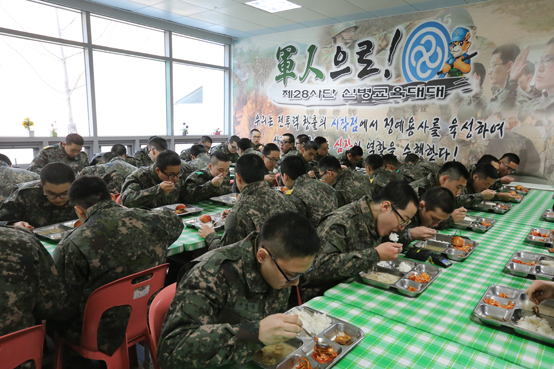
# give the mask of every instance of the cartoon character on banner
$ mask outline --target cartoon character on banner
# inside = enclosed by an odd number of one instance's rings
[[[461,27],[457,27],[453,33],[449,47],[450,51],[450,56],[444,64],[441,70],[437,74],[442,78],[446,76],[451,77],[462,77],[471,71],[470,59],[476,56],[478,53],[467,54],[472,43],[470,42],[471,34],[467,28]]]

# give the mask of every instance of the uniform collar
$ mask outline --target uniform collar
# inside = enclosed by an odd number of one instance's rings
[[[88,208],[86,212],[87,219],[89,219],[92,215],[101,210],[104,209],[115,207],[120,207],[120,205],[110,199],[111,200],[103,200]]]
[[[294,182],[291,188],[293,188],[297,185],[304,183],[310,180],[311,178],[307,173],[297,177],[297,178]]]
[[[256,190],[268,187],[268,183],[263,180],[256,182],[249,184],[244,187],[241,192],[241,195],[247,195],[256,191]]]
[[[270,287],[263,277],[261,273],[261,265],[257,262],[258,242],[258,233],[253,231],[247,238],[250,242],[252,248],[251,251],[251,260],[248,260],[249,267],[243,270],[244,277],[248,286],[250,291],[254,293],[264,293],[269,290]]]
[[[111,162],[120,161],[125,161],[124,159],[118,156],[113,158],[110,160],[110,164]]]
[[[155,182],[159,184],[160,183],[163,181],[161,180],[156,172],[156,169],[155,164],[152,164],[151,167],[151,174]]]

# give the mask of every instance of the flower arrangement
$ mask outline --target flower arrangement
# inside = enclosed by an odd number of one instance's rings
[[[52,123],[51,124],[51,128],[49,130],[51,138],[52,137],[56,137],[58,136],[57,131],[57,127],[55,127],[55,124],[56,122]]]
[[[32,122],[28,117],[26,118],[25,118],[22,124],[25,129],[30,131],[32,126],[34,126],[34,122]]]
[[[189,128],[187,124],[185,123],[183,123],[182,132],[183,136],[184,136],[188,134],[188,128]]]
[[[218,128],[212,133],[215,135],[220,135],[221,133],[221,132],[220,128]]]

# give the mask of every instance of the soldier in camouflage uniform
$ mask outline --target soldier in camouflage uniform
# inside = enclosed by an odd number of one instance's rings
[[[119,194],[126,177],[133,173],[133,172],[138,169],[130,164],[113,152],[105,153],[102,157],[102,161],[108,164],[100,164],[84,168],[79,174],[77,178],[87,175],[92,176],[96,176],[102,178],[107,185],[111,194]]]
[[[185,192],[183,173],[181,165],[181,160],[178,154],[168,149],[157,156],[156,163],[149,167],[144,168],[140,168],[127,177],[122,187],[121,194],[121,204],[128,207],[143,207],[152,208],[184,202]]]
[[[186,273],[180,282],[163,324],[157,356],[159,365],[164,368],[185,368],[189,369],[213,367],[234,363],[243,364],[254,358],[255,353],[265,346],[281,343],[296,337],[301,331],[301,323],[297,316],[281,314],[286,311],[292,286],[297,285],[300,276],[309,271],[315,256],[320,250],[320,242],[315,231],[306,219],[295,213],[285,212],[269,218],[264,224],[260,233],[254,232],[238,243],[209,252],[189,263],[185,268]]]
[[[401,164],[397,171],[401,175],[404,177],[407,182],[412,182],[424,178],[423,171],[420,167],[416,166],[417,162],[419,161],[419,157],[415,154],[411,153],[407,155],[403,164]]]
[[[120,144],[117,144],[113,145],[110,151],[115,154],[119,157],[121,158],[127,163],[135,167],[136,168],[137,167],[137,163],[134,157],[127,155],[126,147],[124,145]],[[103,163],[107,163],[110,162],[103,159],[102,159]]]
[[[396,171],[400,165],[398,160],[395,155],[391,154],[385,154],[382,159],[382,166],[374,170],[371,176],[369,177],[372,185],[378,189],[377,191],[382,188],[387,184],[392,181],[402,181],[407,182],[407,179],[398,172]]]
[[[263,155],[261,151],[255,150],[250,139],[246,138],[241,138],[237,143],[237,149],[239,156],[239,157],[244,155],[247,154],[255,154],[261,156]]]
[[[76,174],[85,167],[89,165],[87,154],[81,151],[84,144],[83,138],[77,134],[69,134],[64,141],[52,146],[46,146],[39,152],[38,156],[34,158],[27,170],[34,172],[39,173],[45,165],[49,163],[60,162],[69,166],[74,172]]]
[[[317,148],[317,152],[312,161],[312,166],[315,170],[319,165],[319,161],[324,157],[328,156],[329,154],[329,145],[326,138],[319,136],[315,138],[313,142],[314,142]],[[319,170],[315,172],[319,173]]]
[[[236,163],[239,157],[239,155],[237,151],[237,144],[240,138],[238,136],[234,135],[229,138],[227,142],[219,145],[212,149],[212,153],[216,151],[219,151],[223,153],[230,159],[232,163]]]
[[[235,182],[240,192],[240,196],[227,217],[225,221],[225,231],[222,237],[217,235],[213,229],[208,226],[204,226],[199,232],[200,236],[204,238],[207,245],[212,249],[238,242],[252,232],[259,231],[265,220],[275,214],[285,211],[296,211],[295,207],[279,192],[271,189],[263,179],[264,169],[265,165],[260,157],[256,155],[244,155],[237,161]]]
[[[262,152],[264,145],[260,142],[261,136],[261,132],[257,129],[255,128],[250,131],[250,138],[252,145],[253,149],[258,152]]]
[[[430,172],[431,173],[437,174],[440,169],[440,167],[438,164],[421,159],[416,165],[422,172],[423,176],[427,176]]]
[[[40,179],[40,176],[38,174],[21,169],[11,167],[12,163],[8,157],[0,153],[0,204],[7,198],[15,187],[19,184],[27,182],[34,181]]]
[[[62,163],[50,163],[45,166],[41,172],[40,176],[40,180],[29,182],[18,185],[1,206],[0,209],[0,221],[22,221],[30,224],[29,230],[33,227],[41,227],[70,220],[74,220],[76,217],[73,207],[69,200],[68,191],[71,184],[75,178],[73,171],[70,167]]]
[[[314,157],[317,153],[317,147],[313,141],[309,141],[304,144],[301,150],[301,154],[298,154],[303,160],[304,165],[306,170],[310,175],[310,177],[315,178],[316,172],[319,176],[319,172],[317,166],[314,167],[313,162]]]
[[[367,271],[381,260],[387,261],[395,259],[402,250],[402,245],[397,243],[381,243],[381,238],[387,236],[392,232],[397,232],[403,229],[415,214],[417,210],[418,199],[415,193],[408,184],[400,182],[391,182],[372,199],[366,196],[357,201],[336,210],[322,219],[318,228],[318,234],[323,243],[323,250],[316,258],[313,271],[301,279],[300,288],[303,303],[321,294],[331,287],[363,271]]]
[[[367,176],[356,173],[349,169],[342,169],[338,160],[338,159],[332,156],[328,156],[321,159],[319,163],[319,173],[323,181],[335,189],[338,203],[338,208],[356,201],[366,195],[372,195],[374,186],[371,184]]]
[[[208,165],[210,158],[208,154],[206,153],[206,149],[203,145],[199,144],[194,144],[189,150],[191,160],[187,162],[181,158],[182,162],[186,163],[189,168],[190,166],[190,173],[195,170],[199,170],[203,169]],[[187,170],[184,168],[185,172]]]
[[[148,146],[143,148],[136,151],[134,155],[134,156],[136,163],[137,168],[144,167],[146,167],[152,165],[153,163],[152,159],[148,156],[149,150]]]
[[[202,136],[198,144],[204,146],[205,150],[206,153],[209,154],[211,150],[212,144],[212,139],[208,136]],[[193,160],[192,147],[189,148],[181,151],[180,156],[181,160],[185,161],[186,162],[190,162]],[[193,155],[196,156],[198,155]]]
[[[185,202],[192,204],[215,197],[230,193],[231,187],[229,173],[230,160],[221,152],[216,152],[211,155],[210,163],[203,169],[193,173],[186,178],[185,183]]]
[[[282,154],[281,159],[281,161],[288,156],[294,155],[298,155],[300,152],[296,149],[295,144],[295,140],[294,135],[290,134],[291,133],[287,133],[282,136],[280,143],[280,149]]]
[[[157,211],[124,208],[112,200],[106,184],[97,177],[83,177],[76,180],[69,190],[71,201],[75,206],[75,210],[83,224],[77,228],[66,233],[54,251],[53,257],[68,296],[61,311],[51,323],[56,332],[77,345],[80,341],[85,305],[90,294],[98,288],[123,277],[154,267],[165,262],[168,247],[181,235],[183,224],[179,217],[169,210]],[[110,356],[123,342],[130,311],[127,307],[119,307],[104,313],[98,328],[98,349]]]
[[[363,151],[361,147],[357,146],[353,146],[352,148],[342,153],[338,158],[341,165],[347,167],[348,169],[355,170],[359,167],[359,168],[363,168]]]

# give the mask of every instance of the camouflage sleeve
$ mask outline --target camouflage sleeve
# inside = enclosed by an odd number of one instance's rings
[[[216,320],[225,304],[230,290],[227,279],[220,268],[220,273],[215,275],[198,267],[182,279],[164,322],[162,329],[157,355],[160,366],[164,368],[203,368],[219,366],[233,362],[241,364],[251,360],[256,350],[264,347],[259,340],[259,321],[240,324],[217,323]]]
[[[496,179],[494,183],[491,185],[489,189],[491,190],[498,191],[503,185],[500,178],[498,179]]]
[[[25,220],[25,207],[21,200],[18,196],[14,196],[18,193],[14,191],[0,206],[0,221],[8,221]]]
[[[38,157],[35,157],[30,165],[27,169],[28,170],[39,174],[42,169],[48,162],[45,149],[42,149],[37,156]]]
[[[456,197],[456,208],[462,207],[462,206],[467,209],[482,201],[483,201],[483,197],[482,193],[468,194],[470,193],[462,193]]]
[[[452,217],[450,216],[448,219],[441,222],[440,221],[439,225],[434,229],[441,230],[449,228],[453,228],[455,225],[455,224]]]
[[[121,194],[121,201],[122,205],[129,207],[152,207],[156,198],[162,195],[162,192],[159,184],[149,188],[142,190],[142,189],[136,177],[129,176],[125,181],[122,187]]]
[[[34,311],[34,316],[41,320],[50,318],[56,315],[61,310],[66,299],[66,291],[62,284],[61,280],[51,255],[37,239],[35,245],[38,252],[38,256],[35,262],[35,269],[38,275],[37,296],[36,294],[37,302]]]
[[[293,194],[289,195],[285,195],[288,200],[289,200],[291,204],[293,204],[299,214],[309,219],[308,209],[305,203],[300,197],[296,196]]]
[[[235,212],[231,212],[227,217],[225,223],[224,232],[221,237],[214,233],[209,234],[206,238],[205,241],[210,250],[235,243],[243,239],[248,235],[249,231],[256,228],[253,224],[249,224],[250,222],[248,218],[246,218],[239,220]]]
[[[160,219],[160,226],[155,228],[165,231],[167,239],[165,240],[168,245],[173,244],[180,236],[184,228],[184,224],[179,216],[178,216],[172,211],[167,209],[162,212],[151,212],[157,215]]]
[[[225,183],[225,179],[221,186],[217,187],[213,185],[211,180],[204,182],[203,179],[194,173],[186,179],[185,184],[185,193],[184,198],[186,203],[190,203],[192,204],[211,198],[209,197],[219,196],[229,192],[229,180],[227,180],[227,186]]]

